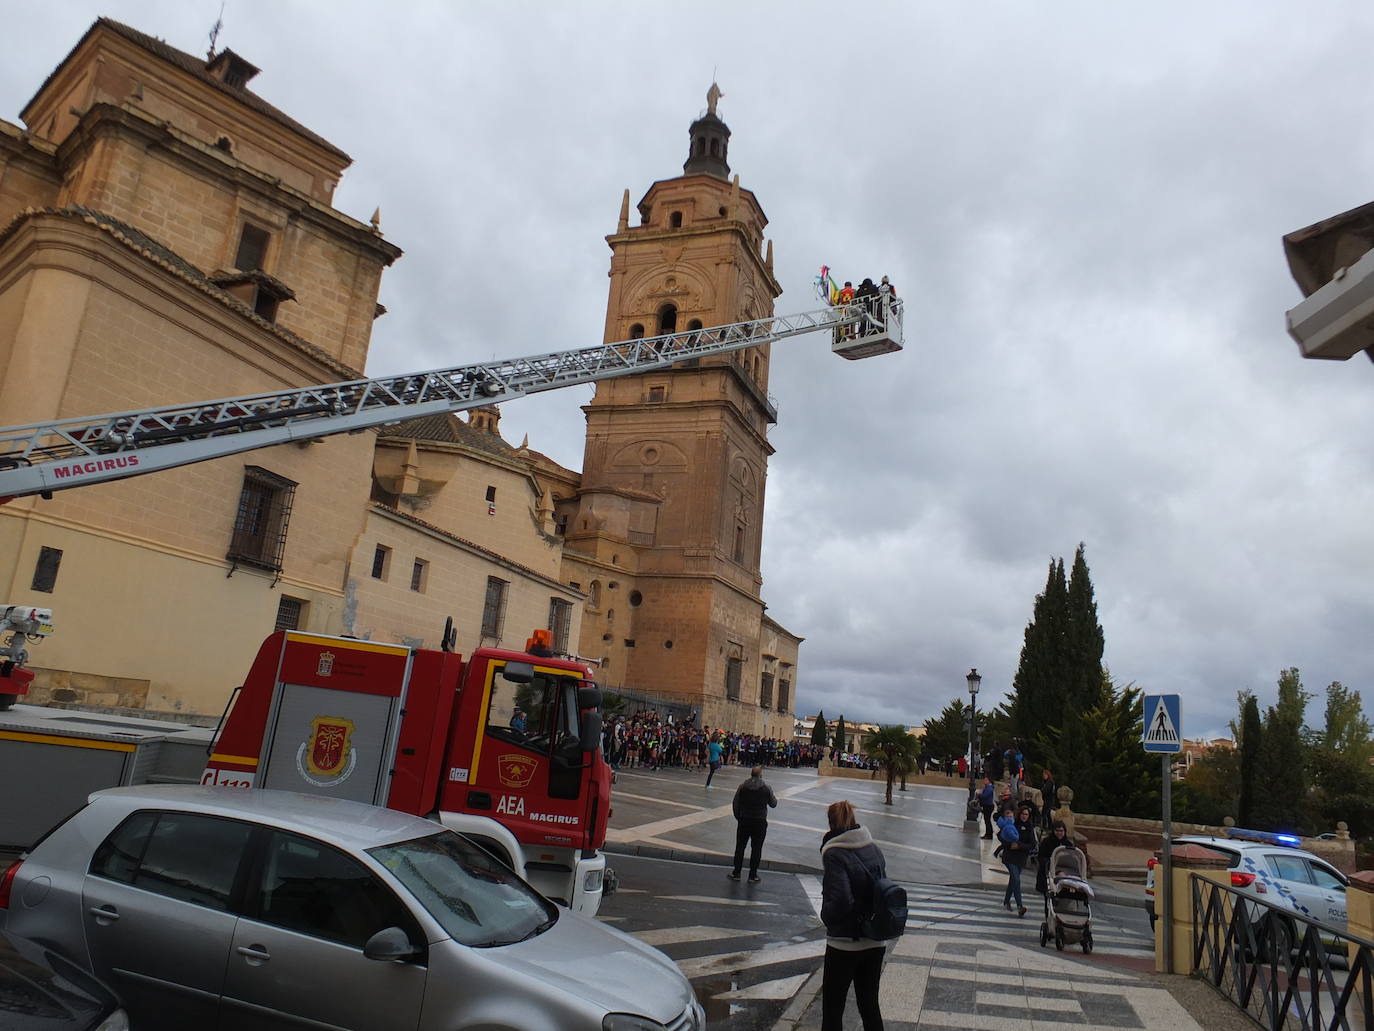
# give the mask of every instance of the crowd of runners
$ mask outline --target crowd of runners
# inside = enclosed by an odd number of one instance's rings
[[[640,767],[681,769],[687,771],[708,770],[713,741],[719,747],[720,763],[747,766],[771,766],[792,768],[816,765],[826,750],[820,746],[805,742],[764,737],[696,726],[695,722],[679,723],[663,718],[654,710],[641,710],[629,716],[618,715],[607,718],[603,730],[603,750],[613,769]]]

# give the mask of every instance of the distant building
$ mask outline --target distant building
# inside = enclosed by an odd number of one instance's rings
[[[1195,761],[1216,750],[1234,750],[1237,746],[1235,741],[1229,738],[1197,739],[1184,738],[1181,743],[1181,749],[1173,763],[1173,770],[1175,778],[1186,776],[1188,770]]]

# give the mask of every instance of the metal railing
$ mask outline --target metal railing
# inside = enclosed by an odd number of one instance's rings
[[[1190,878],[1192,917],[1192,965],[1194,974],[1212,985],[1260,1025],[1273,1031],[1374,1029],[1374,942],[1322,921],[1306,918],[1283,905],[1276,905],[1252,891],[1220,884],[1195,875]]]

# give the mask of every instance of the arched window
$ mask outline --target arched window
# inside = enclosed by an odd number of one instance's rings
[[[696,154],[699,156],[704,155],[706,151],[706,144],[704,135],[696,138]]]
[[[630,328],[629,339],[639,339],[644,337],[645,333],[645,329],[643,325],[639,323],[635,323]]]
[[[700,330],[704,327],[700,319],[694,319],[689,322],[687,329],[690,331]]]
[[[671,304],[664,304],[658,312],[658,335],[677,332],[677,308]]]
[[[711,141],[710,150],[711,156],[715,157],[719,156],[719,139],[712,139]]]
[[[682,211],[673,211],[670,216],[670,228],[681,228],[683,221]]]

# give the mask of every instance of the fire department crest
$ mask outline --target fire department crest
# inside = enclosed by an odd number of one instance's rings
[[[519,754],[506,754],[498,757],[498,776],[501,783],[509,787],[525,787],[530,783],[537,768],[537,761],[530,756]]]
[[[351,760],[350,742],[355,726],[352,720],[337,717],[321,716],[311,721],[311,733],[304,747],[305,764],[310,773],[320,776],[338,776]]]
[[[317,675],[323,677],[331,676],[335,658],[335,654],[329,651],[324,651],[319,654],[317,670]]]

